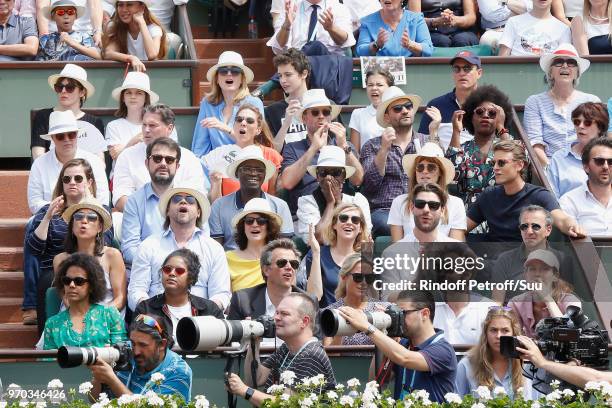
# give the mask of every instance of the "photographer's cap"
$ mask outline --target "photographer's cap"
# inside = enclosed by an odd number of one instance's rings
[[[538,260],[545,263],[547,265],[555,268],[559,270],[560,265],[558,260],[555,254],[549,250],[541,249],[537,249],[530,253],[525,262],[524,265],[526,267],[535,260]]]

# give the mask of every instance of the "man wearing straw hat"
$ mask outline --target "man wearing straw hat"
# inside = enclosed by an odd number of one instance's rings
[[[283,161],[281,167],[280,183],[282,188],[289,190],[289,207],[292,214],[296,214],[298,197],[310,194],[318,187],[315,177],[307,173],[307,166],[316,164],[320,149],[327,145],[334,145],[343,149],[346,157],[346,164],[354,168],[355,172],[349,179],[353,185],[360,186],[363,179],[363,170],[356,155],[354,147],[346,138],[346,129],[339,122],[332,122],[339,114],[341,109],[327,98],[323,89],[312,89],[306,91],[302,98],[302,108],[299,114],[307,130],[307,137],[299,141],[286,144],[283,150]]]
[[[198,255],[201,265],[197,281],[191,288],[190,292],[197,296],[214,301],[224,311],[230,300],[230,275],[224,251],[220,244],[205,234],[202,227],[208,218],[210,210],[209,202],[200,190],[190,185],[176,185],[161,196],[159,204],[159,211],[165,219],[164,226],[165,230],[161,233],[149,236],[139,247],[133,263],[128,288],[128,306],[134,311],[139,302],[164,292],[160,271],[164,260],[170,253],[179,248],[187,248]]]
[[[0,61],[11,61],[31,59],[35,56],[38,50],[39,42],[36,24],[33,18],[17,16],[13,12],[15,0],[5,0],[4,7],[0,7],[0,24],[3,28],[0,43]]]

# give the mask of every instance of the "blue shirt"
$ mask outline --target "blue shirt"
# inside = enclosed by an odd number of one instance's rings
[[[612,117],[612,97],[608,100],[607,104],[608,112],[610,117]],[[608,132],[612,132],[612,121],[610,121],[609,124]]]
[[[477,395],[475,392],[480,385],[474,377],[473,369],[468,356],[464,356],[459,362],[457,366],[456,383],[457,394],[461,396],[472,394],[476,397]],[[503,387],[506,393],[512,400],[515,398],[512,383],[512,364],[520,364],[520,360],[511,359],[506,372],[505,371],[504,377],[500,379],[497,374],[493,373],[493,383],[494,387]],[[530,380],[522,376],[523,382],[521,386],[523,389],[523,398],[529,401],[532,397],[532,384]]]
[[[401,40],[404,32],[407,31],[410,39],[418,43],[422,46],[422,51],[420,56],[427,57],[431,56],[433,52],[433,46],[429,31],[422,13],[416,13],[405,9],[398,25],[394,31],[384,22],[379,11],[362,18],[356,52],[357,56],[370,56],[370,44],[377,39],[379,29],[384,28],[389,34],[389,38],[382,48],[377,51],[376,56],[399,56],[410,57],[414,54],[409,50],[401,45]]]
[[[328,245],[321,245],[320,252],[320,262],[323,290],[323,296],[319,303],[320,308],[324,308],[336,301],[335,291],[338,285],[339,277],[339,273],[341,266],[336,264],[333,259],[331,252],[331,247]],[[312,252],[310,249],[305,257],[307,275],[309,278],[312,265]]]
[[[36,59],[40,61],[86,61],[95,60],[95,59],[81,53],[61,40],[61,32],[51,32],[40,37],[40,44],[38,54]],[[73,31],[69,33],[70,37],[83,46],[89,48],[96,48],[93,38],[88,32],[82,31]]]
[[[419,371],[408,369],[398,365],[394,365],[395,382],[394,399],[401,399],[404,392],[411,392],[417,390],[426,390],[429,394],[429,399],[433,402],[445,402],[444,395],[455,390],[455,378],[457,366],[457,362],[454,350],[444,337],[444,331],[436,329],[436,333],[422,343],[416,346],[410,346],[408,339],[401,339],[400,344],[407,348],[421,353],[428,365],[430,371]]]
[[[164,220],[158,210],[159,198],[154,191],[150,182],[149,182],[129,196],[123,214],[121,240],[121,250],[126,263],[132,263],[137,251],[138,247],[142,241],[151,235],[162,233]]]
[[[454,111],[461,109],[457,102],[455,91],[455,88],[452,91],[435,98],[428,102],[426,106],[433,106],[439,109],[442,117],[441,119],[441,123],[451,123]],[[418,132],[418,133],[429,134],[429,126],[431,122],[431,118],[426,114],[422,114]]]
[[[567,192],[582,185],[587,179],[587,175],[582,166],[581,156],[576,153],[570,148],[564,148],[553,154],[546,172],[547,177],[550,183],[556,197],[559,198]]]
[[[217,105],[211,104],[206,97],[201,100],[200,108],[194,131],[191,150],[198,158],[208,153],[217,147],[228,144],[233,144],[236,142],[227,134],[217,129],[211,128],[204,128],[199,123],[204,119],[214,117],[224,122],[223,113],[225,106],[225,101],[223,100]],[[263,102],[258,98],[249,95],[240,101],[234,104],[228,126],[232,127],[235,120],[236,114],[241,105],[246,103],[251,104],[258,108],[263,118],[264,112]]]
[[[168,395],[180,394],[187,403],[191,398],[192,371],[188,364],[177,354],[171,350],[166,349],[166,355],[164,359],[154,370],[141,374],[137,371],[137,367],[134,360],[132,360],[132,371],[121,371],[117,372],[117,376],[124,385],[132,392],[136,394],[144,394],[148,391],[151,390],[159,394]],[[159,385],[149,381],[153,373],[161,373],[166,379]]]

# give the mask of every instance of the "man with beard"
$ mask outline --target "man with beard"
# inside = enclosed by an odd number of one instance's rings
[[[205,234],[201,228],[208,218],[210,206],[205,196],[193,186],[180,186],[176,185],[168,190],[160,197],[159,211],[165,219],[164,230],[145,239],[139,247],[133,261],[128,290],[128,304],[131,310],[135,310],[136,306],[142,301],[164,292],[161,280],[161,269],[167,256],[178,248],[187,248],[199,256],[200,268],[197,280],[190,289],[191,294],[214,301],[223,311],[230,302],[230,276],[224,251],[220,244]]]
[[[420,243],[443,242],[459,242],[459,241],[438,232],[438,227],[440,220],[444,213],[448,199],[447,193],[436,184],[432,183],[424,183],[415,185],[411,195],[412,199],[409,205],[410,211],[413,216],[415,226],[413,230],[413,234],[416,241]],[[397,242],[410,242],[403,239]]]
[[[118,398],[123,395],[140,394],[144,395],[148,391],[154,391],[159,394],[170,395],[179,394],[187,403],[191,399],[192,371],[188,364],[177,354],[170,349],[173,343],[172,336],[163,320],[156,316],[142,314],[137,316],[130,326],[129,334],[133,352],[132,369],[127,371],[114,372],[112,367],[104,361],[98,358],[95,364],[89,366],[93,376],[91,396],[97,400],[103,384],[109,387],[112,394],[108,396]],[[153,373],[160,373],[165,378],[158,384],[151,379]]]
[[[612,196],[610,170],[612,166],[612,140],[604,137],[590,141],[583,150],[582,161],[583,167],[588,177],[587,181],[581,186],[568,192],[561,197],[560,202],[561,208],[577,220],[579,224],[583,226],[589,236],[610,236],[612,232]]]
[[[417,153],[426,140],[426,136],[413,131],[414,116],[421,102],[421,98],[416,95],[407,95],[399,87],[391,86],[384,93],[376,114],[377,122],[384,130],[381,136],[370,139],[362,147],[360,160],[364,170],[362,193],[370,203],[373,238],[390,235],[390,229],[387,223],[392,200],[399,195],[407,193],[408,179],[402,167],[403,155]]]

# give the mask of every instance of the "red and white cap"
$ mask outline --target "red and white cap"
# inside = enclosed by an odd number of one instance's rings
[[[542,55],[540,58],[540,66],[543,71],[548,74],[552,63],[555,59],[560,58],[567,59],[571,59],[575,60],[578,64],[579,70],[579,75],[581,75],[588,69],[590,65],[590,61],[586,59],[580,57],[576,49],[572,44],[566,43],[561,43],[555,50],[550,53]]]

